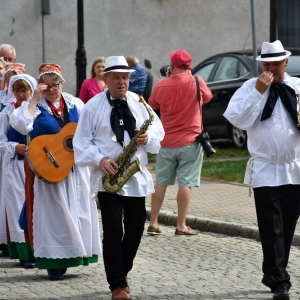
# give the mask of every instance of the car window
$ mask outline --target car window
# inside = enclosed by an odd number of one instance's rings
[[[214,62],[209,63],[197,70],[198,71],[193,72],[193,76],[198,76],[202,77],[205,82],[208,82],[209,77],[212,70],[215,64],[215,60]]]
[[[241,77],[245,75],[250,72],[247,67],[246,67],[242,61],[239,61],[238,72],[237,77]]]
[[[221,81],[233,79],[237,77],[238,76],[237,71],[238,59],[234,57],[226,56],[224,57],[223,57],[219,65],[213,78],[213,81]]]
[[[299,74],[300,72],[300,56],[294,56],[292,55],[288,57],[289,60],[287,68],[286,67],[286,72],[289,74]]]

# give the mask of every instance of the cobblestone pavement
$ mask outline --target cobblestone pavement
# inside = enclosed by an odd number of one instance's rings
[[[193,187],[192,189],[190,206],[189,210],[189,214],[194,215],[200,215],[204,217],[219,219],[225,221],[233,221],[247,225],[257,226],[255,207],[253,192],[249,198],[249,186],[242,184],[234,184],[226,182],[209,180],[201,178],[201,182],[200,187]],[[178,189],[178,183],[172,186],[168,186],[162,208],[177,214],[177,206],[176,197]],[[148,208],[150,208],[151,199],[151,195],[148,195],[146,199]],[[300,233],[300,221],[299,221],[296,228],[296,232]],[[152,172],[153,179],[155,180],[155,173]]]
[[[197,236],[190,237],[174,236],[174,227],[160,226],[163,231],[163,235],[154,237],[146,234],[147,223],[143,238],[133,269],[128,276],[133,299],[140,300],[199,299],[207,300],[218,299],[222,300],[237,299],[253,299],[257,300],[264,299],[272,299],[272,295],[267,288],[260,283],[261,277],[261,267],[262,255],[260,243],[253,240],[206,233],[201,233]],[[30,269],[26,270],[20,267],[18,261],[11,260],[6,257],[0,256],[0,299],[62,299],[76,300],[87,299],[91,300],[98,299],[107,300],[111,299],[104,272],[102,258],[101,256],[98,263],[85,267],[69,268],[63,281],[49,281],[45,270]],[[292,300],[300,299],[300,271],[299,267],[300,247],[292,247],[289,270],[292,280],[293,286],[290,293]]]
[[[187,225],[195,229],[234,236],[239,236],[257,239],[259,238],[253,193],[249,198],[249,190],[248,186],[240,184],[232,184],[224,182],[201,179],[200,187],[196,187],[192,188],[191,200],[189,210],[187,217]],[[168,186],[158,221],[166,225],[175,225],[177,214],[177,203],[176,199],[178,188],[178,183],[172,186]],[[300,221],[298,221],[293,242],[293,245],[300,246]],[[151,194],[146,197],[147,216],[150,217],[151,207]],[[151,172],[154,182],[155,180],[155,173]]]

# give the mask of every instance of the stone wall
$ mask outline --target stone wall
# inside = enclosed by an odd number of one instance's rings
[[[174,50],[185,49],[191,53],[194,66],[204,59],[219,52],[248,48],[252,48],[251,1],[240,0],[84,0],[85,46],[87,57],[87,74],[88,78],[92,62],[98,56],[122,55],[127,56],[132,54],[137,56],[143,65],[145,57],[152,62],[152,72],[156,81],[160,78],[159,67],[169,63],[169,53]],[[25,63],[27,72],[36,77],[38,68],[43,61],[41,0],[2,0],[0,14],[0,43],[8,43],[14,45],[16,49],[18,62]],[[50,0],[51,6],[51,14],[44,17],[45,47],[45,57],[47,62],[54,62],[61,65],[66,82],[64,91],[76,94],[76,74],[75,57],[77,46],[77,0]],[[269,40],[270,17],[269,0],[254,0],[255,11],[257,48],[261,46],[262,42]]]

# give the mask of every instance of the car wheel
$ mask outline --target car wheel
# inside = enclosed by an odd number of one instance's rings
[[[232,139],[234,147],[238,149],[246,149],[247,147],[247,135],[246,131],[240,129],[234,126],[232,126]]]

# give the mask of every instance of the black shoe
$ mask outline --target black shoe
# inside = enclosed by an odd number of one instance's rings
[[[5,256],[9,256],[9,253],[7,249],[3,249],[5,250],[2,250],[2,255]]]
[[[25,260],[24,265],[23,263],[24,268],[36,268],[37,267],[37,263],[36,262],[26,261]]]
[[[62,268],[61,270],[62,274],[65,274],[67,270],[67,268]]]
[[[290,299],[289,295],[288,290],[286,287],[280,286],[275,290],[273,297],[274,300],[288,300]]]
[[[63,274],[61,270],[62,269],[49,269],[47,270],[49,278],[52,280],[63,280],[64,278]]]

